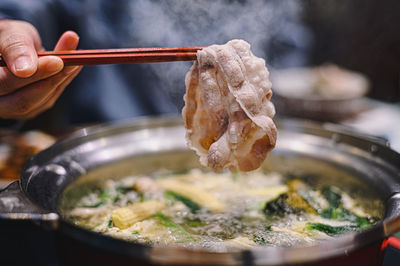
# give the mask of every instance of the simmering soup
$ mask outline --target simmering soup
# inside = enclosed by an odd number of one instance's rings
[[[310,186],[299,178],[285,176],[274,172],[266,174],[261,170],[246,173],[214,172],[194,169],[187,172],[176,173],[161,171],[147,175],[139,175],[129,176],[116,180],[109,179],[98,185],[96,189],[80,198],[76,205],[64,214],[67,219],[75,224],[103,234],[129,241],[161,246],[172,245],[195,249],[203,249],[220,252],[248,249],[258,246],[281,246],[285,247],[314,245],[318,241],[327,240],[347,232],[363,230],[371,226],[380,218],[378,214],[368,211],[354,198],[337,187],[326,185],[318,187]]]

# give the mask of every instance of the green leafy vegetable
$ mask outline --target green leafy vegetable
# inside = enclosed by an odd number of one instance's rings
[[[373,222],[374,221],[370,221],[368,218],[362,217],[361,217],[343,208],[329,208],[324,210],[319,214],[324,218],[333,219],[343,221],[347,221],[351,222],[355,224],[360,228],[365,228],[370,226]]]
[[[302,211],[299,209],[294,208],[294,207],[287,203],[288,195],[286,194],[282,194],[277,198],[267,203],[264,208],[263,212],[269,215],[277,215],[281,216],[290,213],[297,213]]]
[[[100,206],[105,204],[106,202],[105,200],[101,200],[97,202],[96,203],[87,205],[83,205],[82,207],[89,208],[96,208]]]
[[[178,194],[172,191],[168,190],[165,192],[165,196],[181,202],[185,205],[190,209],[192,213],[196,212],[201,209],[200,205],[188,198],[184,196]]]
[[[329,208],[325,209],[320,212],[320,216],[324,218],[337,220],[344,221],[348,221],[352,223],[359,228],[365,228],[370,226],[373,222],[371,219],[371,221],[367,218],[361,217],[350,211],[342,207],[341,208],[342,203],[341,201],[342,197],[336,189],[332,187],[324,187],[321,192],[324,197],[325,197],[329,204]]]
[[[310,222],[306,224],[307,229],[311,230],[315,230],[320,231],[328,235],[332,236],[347,232],[354,231],[356,231],[360,228],[357,226],[352,225],[344,226],[331,226],[326,224],[318,223],[310,223]]]
[[[334,188],[330,187],[323,187],[321,192],[328,202],[331,208],[338,208],[341,203],[341,198],[342,198],[340,194],[334,191]]]
[[[167,216],[160,212],[157,212],[155,215],[163,225],[180,234],[183,236],[185,241],[195,241],[195,239],[178,224],[177,224],[174,222]]]
[[[282,216],[286,214],[303,212],[312,213],[316,214],[316,212],[305,199],[301,197],[301,195],[294,191],[290,191],[280,195],[275,199],[268,202],[267,203],[264,208],[264,213],[268,215],[277,215]]]

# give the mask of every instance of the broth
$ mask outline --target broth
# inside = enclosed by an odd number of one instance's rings
[[[326,184],[319,185],[307,184],[307,177],[303,174],[301,179],[295,176],[271,171],[265,172],[258,170],[247,173],[213,172],[196,169],[185,172],[158,171],[145,175],[135,174],[116,179],[105,179],[83,195],[75,202],[73,207],[63,212],[64,217],[72,223],[103,234],[129,241],[159,246],[174,245],[194,249],[203,249],[220,252],[248,249],[259,246],[276,246],[287,247],[312,245],[345,233],[363,230],[371,226],[381,218],[378,209],[380,202],[373,200],[367,204],[373,208],[366,208],[356,196],[350,195],[338,187]]]

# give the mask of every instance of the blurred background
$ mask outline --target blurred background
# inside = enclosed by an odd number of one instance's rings
[[[399,35],[400,25],[400,19],[397,14],[400,10],[400,5],[398,1],[390,0],[380,4],[376,1],[361,1],[357,0],[349,1],[340,4],[335,1],[320,1],[310,0],[305,2],[303,20],[311,31],[313,35],[313,42],[310,57],[310,64],[314,65],[329,61],[350,69],[358,71],[366,75],[371,83],[371,89],[367,96],[389,102],[395,102],[400,100],[400,59],[400,39]]]
[[[241,0],[209,1],[146,1],[142,0],[134,1],[120,0],[112,1],[82,0],[51,0],[34,3],[28,0],[2,0],[0,7],[0,17],[26,20],[37,28],[47,49],[52,49],[60,35],[66,30],[74,30],[81,36],[79,49],[162,46],[207,46],[215,43],[221,44],[235,38],[246,39],[252,46],[253,52],[258,56],[265,58],[273,77],[274,71],[294,67],[308,67],[331,63],[345,69],[360,72],[369,81],[367,97],[394,104],[400,100],[399,75],[400,50],[399,19],[400,2],[393,0],[387,1],[383,4],[370,0],[366,1],[356,0],[343,2],[310,0],[250,1]],[[135,116],[179,113],[183,105],[184,77],[190,66],[189,62],[173,63],[105,66],[87,66],[65,92],[52,110],[27,123],[31,127],[66,127],[72,125],[118,120]]]

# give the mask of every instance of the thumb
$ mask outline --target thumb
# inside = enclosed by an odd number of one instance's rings
[[[15,21],[7,23],[7,27],[4,27],[3,21],[0,27],[0,52],[8,67],[11,72],[18,77],[25,78],[32,76],[36,72],[38,61],[36,48],[40,47],[40,38],[33,26],[25,22]]]

